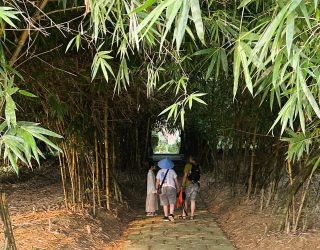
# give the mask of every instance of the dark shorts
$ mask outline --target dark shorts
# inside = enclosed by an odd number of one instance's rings
[[[186,201],[187,201],[194,200],[192,201],[196,200],[197,195],[199,191],[199,186],[200,185],[196,184],[191,183],[188,187],[187,186],[185,190],[186,196]]]
[[[162,188],[162,195],[161,193],[160,198],[162,205],[168,206],[170,204],[175,204],[176,202],[176,189],[172,187],[168,186]]]

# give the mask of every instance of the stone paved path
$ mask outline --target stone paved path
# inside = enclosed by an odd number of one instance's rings
[[[166,222],[162,221],[162,217],[160,216],[152,218],[141,218],[134,221],[130,224],[126,233],[127,235],[127,239],[122,249],[125,250],[179,250],[189,249],[198,250],[206,249],[219,250],[233,250],[234,248],[229,240],[225,236],[224,234],[215,222],[210,214],[206,209],[200,199],[197,203],[198,207],[194,221],[177,219],[173,222]],[[180,211],[176,210],[176,214],[180,214]]]

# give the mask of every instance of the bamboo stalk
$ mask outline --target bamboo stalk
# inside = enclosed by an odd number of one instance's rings
[[[296,232],[300,218],[303,206],[304,206],[305,199],[308,191],[309,189],[310,183],[312,178],[312,174],[310,174],[310,175],[307,182],[305,190],[301,198],[301,200],[299,208],[295,222],[295,224],[293,230],[295,232]]]
[[[256,138],[257,126],[256,124],[254,131],[254,135],[252,141],[252,145],[253,145],[251,157],[250,170],[248,182],[248,187],[247,198],[248,200],[252,191],[252,184],[254,168],[254,161],[255,151],[254,146],[255,148]]]
[[[63,163],[60,155],[59,153],[58,159],[59,157],[59,161],[61,176],[62,184],[64,196],[65,206],[67,209],[67,197],[66,184],[66,180],[63,168]]]
[[[95,147],[95,159],[96,175],[97,175],[96,178],[97,179],[96,184],[97,192],[98,204],[100,208],[101,206],[100,192],[99,181],[99,159],[98,148],[97,133],[95,129],[94,134],[94,139],[95,143],[94,141]]]
[[[65,155],[68,167],[69,177],[70,177],[71,189],[72,201],[73,205],[72,205],[73,207],[75,203],[74,190],[74,174],[72,168],[72,162],[66,143],[61,144],[63,145],[64,155]]]
[[[143,161],[143,162],[147,160],[145,159],[148,159],[148,150],[149,134],[150,122],[150,118],[149,116],[147,123],[146,135],[145,146]]]
[[[287,167],[288,175],[290,183],[290,186],[294,185],[293,184],[292,171],[292,167],[291,162],[288,158],[287,163]],[[292,224],[294,228],[295,226],[295,200],[295,196],[293,193],[292,198],[291,206],[292,212]],[[290,149],[290,145],[289,143],[288,150],[289,151]]]
[[[27,39],[29,36],[30,28],[31,24],[35,23],[41,16],[40,14],[43,9],[45,8],[49,1],[50,0],[43,0],[32,17],[32,18],[26,29],[23,31],[19,39],[18,45],[15,50],[10,60],[9,61],[9,65],[12,66],[17,60],[20,54],[22,49],[25,44]]]
[[[103,157],[100,156],[99,158],[100,160],[101,172],[101,176],[102,184],[101,182],[102,187],[105,187],[105,168],[102,166],[104,166],[103,161]],[[99,146],[100,152],[103,152],[103,150],[101,146]]]
[[[138,125],[136,121],[135,126],[135,143],[136,141],[135,148],[135,159],[136,157],[135,161],[140,171],[141,166],[140,161],[139,144],[139,136]]]
[[[268,190],[269,188],[268,195],[268,196],[265,207],[269,207],[273,192],[274,188],[274,186],[275,182],[273,180],[269,185]]]
[[[74,150],[75,151],[73,143],[73,141],[71,141],[71,167],[72,183],[72,196],[73,206],[77,205],[76,204],[76,189],[75,172],[75,154]]]
[[[264,189],[263,187],[261,191],[260,204],[260,211],[264,210],[263,209],[264,195]]]
[[[80,167],[79,158],[78,150],[75,150],[76,156],[75,161],[76,159],[77,172],[77,176],[78,184],[77,182],[78,190],[78,202],[81,202],[82,200],[82,190],[81,192],[82,188],[81,178],[81,174],[80,170],[81,171]]]
[[[117,184],[116,186],[115,178],[113,182],[114,186],[115,200],[119,202],[119,198]]]
[[[96,213],[96,206],[95,191],[95,166],[92,162],[91,164],[92,174],[92,193],[93,209],[93,214],[95,217]]]
[[[106,194],[106,204],[107,210],[110,210],[110,199],[109,194],[110,192],[109,187],[110,189],[109,178],[109,165],[108,140],[108,103],[107,100],[105,105],[104,120],[104,134],[105,152],[105,176]]]
[[[2,193],[0,197],[0,213],[1,219],[4,225],[4,233],[5,239],[4,250],[15,250],[17,249],[16,246],[13,232],[11,222],[8,208],[6,200],[6,196],[5,193]]]

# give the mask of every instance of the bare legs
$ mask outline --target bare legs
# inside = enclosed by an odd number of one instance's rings
[[[195,200],[191,200],[191,215],[189,215],[193,217],[194,215],[195,210],[196,206]]]
[[[168,217],[168,206],[167,205],[163,205],[164,216],[167,217]]]
[[[195,200],[192,200],[190,201],[191,205],[191,211],[190,216],[193,217],[194,215],[195,210],[196,206],[196,204]],[[188,203],[189,202],[185,201],[185,209],[183,209],[182,216],[185,217],[186,215],[185,211],[186,211],[188,207]]]
[[[168,217],[168,206],[167,205],[163,205],[163,208],[165,217]],[[170,204],[170,214],[174,214],[175,204]]]
[[[175,204],[170,204],[170,214],[174,215],[172,214],[174,214]]]

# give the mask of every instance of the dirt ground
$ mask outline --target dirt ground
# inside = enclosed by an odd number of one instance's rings
[[[320,230],[315,228],[304,233],[289,234],[283,233],[277,233],[272,228],[273,222],[275,218],[272,216],[271,211],[267,211],[267,210],[260,212],[259,205],[259,201],[253,199],[248,202],[245,197],[240,195],[233,199],[230,194],[230,190],[224,185],[220,184],[220,185],[211,186],[209,190],[208,185],[202,191],[202,195],[208,207],[225,233],[237,248],[238,249],[274,250],[296,249],[303,250],[320,249]]]
[[[106,249],[110,246],[111,242],[119,238],[127,224],[132,218],[132,213],[127,208],[115,204],[111,204],[112,210],[108,212],[104,209],[100,209],[97,216],[94,219],[86,209],[81,212],[71,212],[64,208],[64,199],[60,182],[59,170],[55,164],[33,172],[24,174],[19,179],[15,176],[8,178],[2,178],[0,184],[0,191],[6,193],[17,247],[19,250],[44,249]],[[0,221],[0,249],[3,244],[3,227]]]
[[[64,208],[64,199],[60,181],[59,168],[53,164],[41,169],[21,175],[19,179],[15,176],[8,178],[0,178],[0,192],[6,192],[17,246],[19,250],[44,249],[118,249],[123,239],[121,235],[137,213],[123,206],[111,204],[113,209],[108,212],[104,209],[100,209],[97,215],[94,219],[87,209],[73,213]],[[252,199],[248,202],[244,196],[239,195],[233,199],[226,185],[218,184],[208,187],[204,179],[202,194],[207,206],[229,238],[238,249],[276,250],[289,249],[320,249],[320,230],[316,228],[303,233],[292,234],[276,233],[271,226],[274,218],[269,210],[259,211],[259,200]],[[0,249],[3,244],[3,228],[0,222]]]

